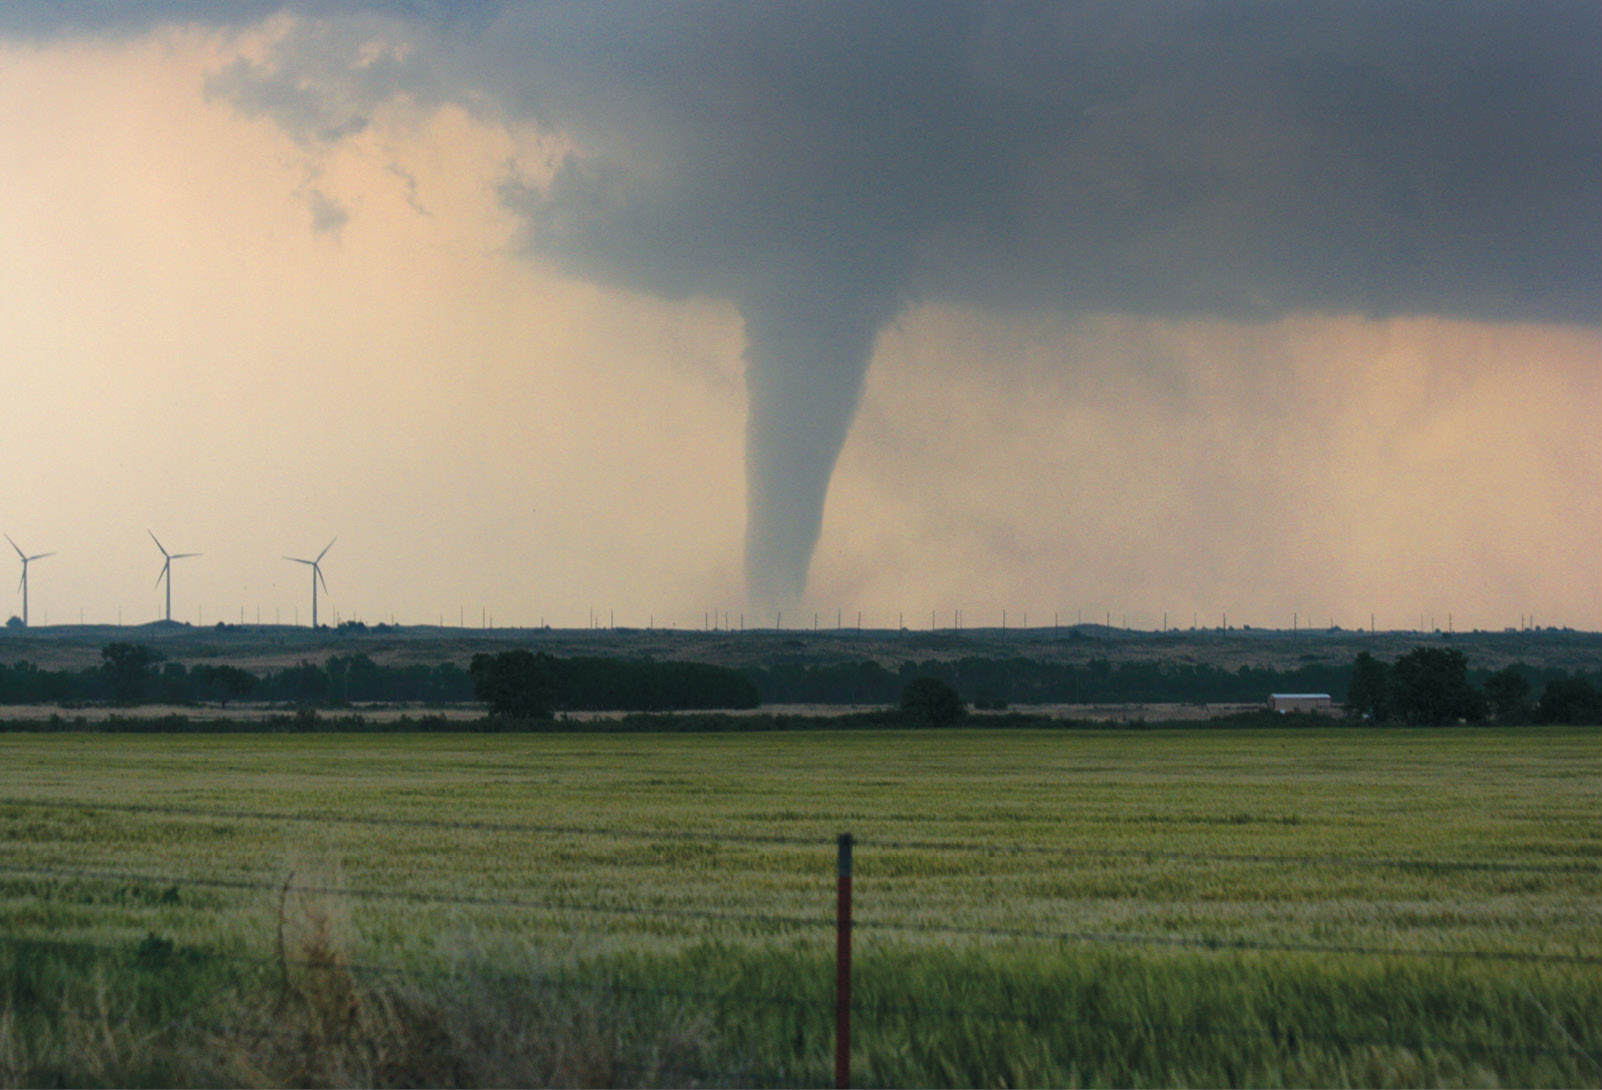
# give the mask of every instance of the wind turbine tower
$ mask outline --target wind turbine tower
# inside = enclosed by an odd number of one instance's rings
[[[173,560],[194,557],[202,555],[198,553],[188,554],[169,554],[151,531],[146,529],[165,558],[165,562],[156,582],[157,587],[166,579],[166,619],[169,623],[172,619],[171,606],[171,564]]]
[[[327,591],[326,581],[322,575],[320,568],[320,561],[337,540],[337,536],[312,560],[286,556],[283,558],[310,566],[312,570],[312,626],[314,630],[317,626],[317,591],[319,580]]]
[[[22,595],[22,620],[24,627],[28,627],[28,566],[30,562],[50,556],[55,554],[50,552],[29,556],[24,553],[8,535],[4,535],[7,541],[12,544],[22,562],[22,573],[19,585]]]

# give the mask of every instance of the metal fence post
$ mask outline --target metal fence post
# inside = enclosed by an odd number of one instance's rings
[[[854,841],[850,833],[838,836],[837,940],[835,1088],[845,1090],[850,1086],[851,974],[852,849]]]

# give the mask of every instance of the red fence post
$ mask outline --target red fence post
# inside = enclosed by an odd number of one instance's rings
[[[850,833],[838,836],[837,950],[835,1084],[836,1090],[845,1090],[850,1086],[851,966],[852,851],[854,840]]]

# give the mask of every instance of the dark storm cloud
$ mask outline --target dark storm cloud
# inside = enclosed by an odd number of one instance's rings
[[[34,41],[75,37],[118,38],[172,25],[250,26],[282,12],[325,17],[376,11],[441,25],[470,23],[494,15],[503,5],[495,0],[473,0],[464,4],[445,0],[7,0],[0,8],[0,35]]]
[[[143,2],[126,2],[122,0],[11,0],[0,9],[0,35],[27,40],[43,40],[81,36],[108,38],[145,32],[156,26],[190,22],[213,24],[246,24],[260,21],[282,9],[284,5],[266,0],[241,0],[237,3],[187,3],[182,0],[147,0]]]
[[[1265,317],[1295,309],[1596,321],[1602,311],[1602,202],[1595,196],[1602,181],[1602,20],[1591,5],[774,6],[742,5],[540,10],[506,17],[491,48],[499,101],[588,138],[591,155],[568,166],[555,186],[524,201],[535,245],[586,272],[661,290],[737,295],[740,287],[793,277],[847,277],[873,295],[939,295],[999,304]]]
[[[0,34],[129,33],[172,21],[248,25],[281,10],[308,17],[265,64],[238,63],[215,77],[211,89],[305,137],[330,141],[359,128],[377,103],[404,93],[427,104],[453,97],[575,133],[582,148],[550,188],[508,187],[508,199],[530,217],[530,243],[582,272],[670,293],[791,292],[797,279],[850,278],[874,296],[950,296],[1001,305],[1269,316],[1294,308],[1594,322],[1602,317],[1602,64],[1602,13],[1594,3],[1218,3],[1196,4],[706,3],[510,4],[437,0],[228,0],[20,0],[0,8]],[[375,59],[361,47],[386,34],[412,48]]]
[[[990,24],[971,71],[993,96],[1009,134],[997,155],[1012,166],[996,201],[978,214],[934,229],[923,268],[930,288],[1014,304],[1029,296],[1057,306],[1265,317],[1300,309],[1388,314],[1416,312],[1594,322],[1602,311],[1602,272],[1595,254],[1602,231],[1602,69],[1589,58],[1602,42],[1596,10],[1576,5],[1299,5],[1057,9],[1063,17]]]
[[[332,144],[368,129],[374,108],[402,95],[426,107],[440,101],[427,59],[412,52],[406,25],[364,12],[335,20],[321,19],[293,31],[277,42],[267,63],[239,58],[206,78],[205,89],[209,96],[228,101],[245,114],[269,117],[290,134],[307,144]]]
[[[747,321],[750,395],[748,568],[754,597],[779,603],[801,594],[833,463],[851,421],[876,333],[912,299],[956,300],[993,307],[1261,318],[1301,311],[1596,323],[1602,310],[1602,16],[1594,3],[1267,3],[1145,4],[735,3],[293,5],[307,15],[264,64],[239,63],[213,80],[212,90],[315,141],[358,130],[377,101],[403,94],[422,104],[448,99],[570,133],[579,147],[548,183],[509,178],[501,195],[525,219],[528,249],[580,276],[672,296],[703,293],[736,301]],[[374,12],[406,48],[375,60],[347,16]],[[130,5],[68,5],[74,27],[105,11],[127,25]],[[146,7],[152,18],[195,18],[196,5]],[[20,8],[36,31],[58,5]]]
[[[708,5],[539,9],[506,17],[489,51],[497,101],[578,136],[581,147],[548,186],[507,185],[505,200],[527,218],[529,247],[581,275],[677,296],[699,291],[739,302],[749,339],[748,576],[754,598],[782,604],[803,591],[831,470],[855,409],[875,333],[911,299],[949,299],[996,307],[1264,318],[1299,310],[1594,322],[1602,311],[1601,34],[1591,5],[1118,5]]]

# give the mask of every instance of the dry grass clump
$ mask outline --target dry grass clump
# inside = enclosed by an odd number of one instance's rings
[[[286,884],[279,906],[277,957],[267,964],[208,958],[151,934],[133,958],[66,945],[12,948],[0,972],[0,1086],[89,1085],[360,1087],[461,1086],[628,1086],[693,1085],[708,1053],[706,1018],[660,1003],[622,1007],[601,987],[571,990],[554,986],[526,967],[497,973],[476,969],[418,979],[366,969],[348,959],[344,924],[327,900],[297,894]]]
[[[660,1006],[642,1021],[639,1010],[623,1011],[601,990],[559,991],[533,973],[493,974],[481,969],[417,980],[352,966],[346,954],[346,926],[330,903],[317,897],[294,897],[288,885],[280,902],[278,989],[242,1001],[237,1019],[205,1035],[201,1053],[213,1066],[196,1080],[275,1086],[623,1086],[682,1085],[692,1076],[705,1049],[705,1020]]]
[[[640,1025],[598,993],[572,994],[542,989],[538,981],[499,981],[486,976],[457,977],[426,984],[365,980],[344,966],[309,964],[297,974],[288,1001],[246,1009],[237,1023],[207,1037],[203,1048],[216,1066],[195,1080],[267,1086],[569,1086],[586,1087],[684,1085],[693,1083],[705,1045],[701,1020],[664,1012],[663,1025]]]
[[[345,969],[308,967],[287,1002],[264,992],[236,991],[217,997],[220,1018],[214,1022],[154,1024],[128,1018],[106,1004],[63,1010],[49,1032],[19,1033],[16,1006],[0,1008],[0,1086],[88,1085],[360,1087],[459,1086],[646,1086],[695,1084],[704,1045],[698,1020],[669,1016],[667,1031],[645,1041],[652,1029],[634,1024],[593,997],[554,996],[532,985],[520,993],[462,979],[434,988],[366,984]]]

